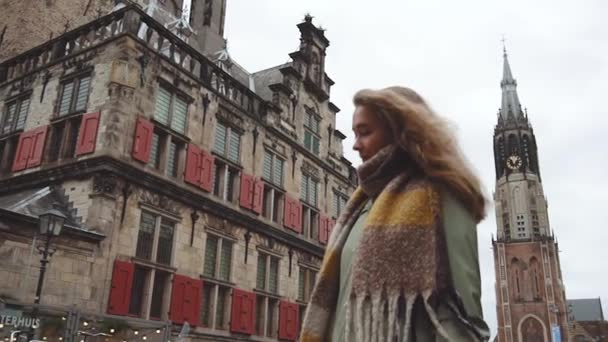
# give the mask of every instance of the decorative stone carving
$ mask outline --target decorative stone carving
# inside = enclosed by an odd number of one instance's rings
[[[93,181],[93,194],[98,195],[105,195],[109,196],[114,197],[116,196],[116,192],[118,185],[118,179],[115,175],[111,174],[107,174],[95,174]]]
[[[320,173],[318,169],[312,164],[306,160],[304,160],[302,166],[301,170],[302,168],[303,173],[310,175],[316,178],[320,178]]]
[[[219,110],[216,115],[217,118],[222,121],[228,124],[232,127],[237,129],[241,129],[241,130],[245,128],[245,124],[243,119],[237,115],[230,111],[224,110]]]
[[[166,196],[153,193],[146,191],[142,191],[140,198],[141,203],[154,207],[161,209],[177,216],[180,216],[180,207],[178,203],[172,200]]]

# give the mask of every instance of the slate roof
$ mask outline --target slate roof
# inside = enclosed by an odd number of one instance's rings
[[[572,318],[573,317],[575,321],[603,321],[604,319],[600,298],[588,298],[586,299],[579,299],[567,300],[568,305],[571,312],[570,314]]]

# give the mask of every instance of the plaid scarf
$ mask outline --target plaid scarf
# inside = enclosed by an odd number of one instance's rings
[[[331,335],[331,324],[337,303],[342,249],[367,200],[373,198],[374,202],[365,221],[360,244],[356,252],[352,274],[353,278],[351,296],[346,305],[346,323],[344,335],[346,341],[381,341],[406,340],[410,333],[412,321],[411,315],[414,304],[420,298],[437,334],[451,340],[437,319],[431,303],[449,287],[449,270],[441,221],[441,203],[439,193],[434,185],[408,171],[407,162],[403,160],[403,153],[393,146],[387,146],[360,166],[358,170],[360,185],[352,195],[331,234],[318,278],[307,309],[301,331],[301,342],[328,341]]]

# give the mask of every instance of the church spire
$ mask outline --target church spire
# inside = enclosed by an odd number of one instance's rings
[[[506,48],[503,44],[503,78],[501,82],[502,96],[502,100],[500,112],[500,117],[506,121],[510,119],[512,120],[516,120],[523,115],[517,92],[517,82],[513,77],[507,54]]]

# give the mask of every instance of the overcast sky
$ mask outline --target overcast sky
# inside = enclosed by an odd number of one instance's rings
[[[506,44],[513,73],[518,82],[518,91],[522,106],[526,107],[537,138],[543,185],[549,205],[550,222],[559,242],[561,264],[568,298],[601,297],[605,315],[608,315],[608,211],[606,198],[608,190],[608,151],[606,141],[608,122],[608,25],[608,1],[471,1],[309,0],[303,1],[268,0],[228,0],[226,33],[232,57],[249,71],[253,72],[289,61],[288,53],[296,51],[299,44],[299,33],[296,26],[308,11],[314,16],[313,23],[324,27],[331,44],[327,51],[326,72],[336,83],[331,90],[331,101],[341,108],[336,126],[349,137],[344,141],[346,157],[356,165],[361,162],[352,149],[351,117],[353,108],[351,101],[352,95],[361,88],[405,85],[417,90],[434,108],[454,125],[463,150],[481,176],[487,194],[491,196],[495,184],[492,137],[501,95],[499,83],[502,76],[502,34],[506,36]],[[486,220],[478,226],[484,314],[495,335],[496,319],[493,260],[491,250],[491,235],[496,233],[493,205]]]

